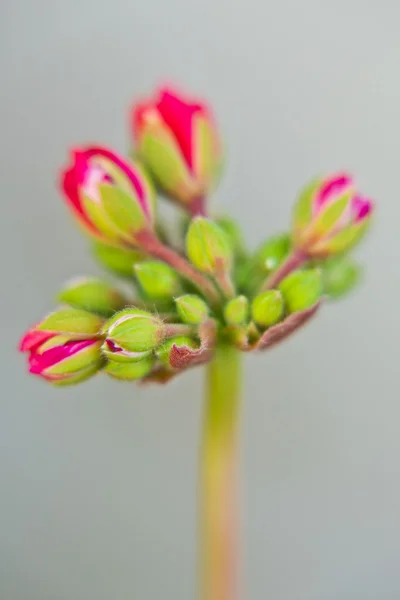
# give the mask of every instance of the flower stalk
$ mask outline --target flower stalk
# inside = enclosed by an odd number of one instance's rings
[[[238,505],[237,488],[238,434],[241,380],[241,364],[239,352],[230,346],[218,345],[214,358],[207,368],[205,410],[200,461],[200,507],[199,524],[200,545],[199,556],[200,600],[238,600]]]

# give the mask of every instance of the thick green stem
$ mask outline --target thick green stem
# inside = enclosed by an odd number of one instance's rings
[[[240,391],[240,354],[235,348],[222,345],[217,348],[213,361],[207,367],[206,400],[205,415],[201,454],[200,493],[200,600],[238,600],[238,547],[237,444]]]

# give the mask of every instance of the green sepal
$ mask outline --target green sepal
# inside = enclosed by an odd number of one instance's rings
[[[73,385],[84,382],[95,375],[102,369],[103,363],[101,363],[97,365],[97,364],[89,366],[75,374],[68,377],[57,380],[50,381],[51,385],[58,387],[63,387]]]
[[[311,235],[316,237],[317,239],[330,234],[334,229],[340,219],[348,208],[354,193],[351,191],[339,197],[335,201],[327,203],[326,207],[323,207],[314,220],[311,227],[313,231]]]
[[[317,177],[302,189],[294,206],[293,214],[294,230],[304,230],[310,223],[312,219],[313,209],[313,202],[317,192],[321,185],[322,179]]]
[[[99,334],[104,323],[104,319],[99,316],[83,310],[65,307],[67,308],[61,308],[48,315],[36,328],[41,330],[68,334],[72,340],[74,338],[79,339]]]
[[[129,195],[119,188],[112,185],[101,184],[99,189],[105,213],[114,227],[126,237],[133,240],[134,234],[145,229],[148,224],[148,220],[137,198],[133,196]]]
[[[193,121],[192,125],[193,131],[194,159],[194,168],[197,179],[203,183],[205,191],[209,191],[215,184],[218,178],[220,171],[220,159],[219,144],[216,138],[216,133],[212,124],[209,119],[202,114],[199,113],[193,116]]]
[[[362,238],[367,231],[371,223],[371,218],[367,218],[362,221],[348,226],[325,242],[321,245],[322,253],[329,255],[337,255],[346,252],[355,246]]]
[[[192,185],[188,169],[181,152],[176,142],[168,130],[161,125],[160,127],[151,128],[143,133],[140,139],[138,151],[139,156],[150,170],[156,182],[159,186],[170,194],[182,199],[185,194],[185,190]]]
[[[121,244],[121,233],[115,225],[111,221],[104,208],[103,202],[101,200],[97,201],[89,196],[82,195],[82,199],[83,209],[96,229],[101,232],[105,239],[112,244]]]
[[[154,357],[148,357],[136,362],[125,363],[112,361],[108,362],[104,370],[106,374],[116,379],[127,381],[134,381],[142,378],[149,374],[153,367],[155,362]]]
[[[94,278],[80,278],[69,283],[58,295],[58,299],[62,302],[68,304],[73,307],[97,313],[105,316],[109,316],[123,308],[128,302],[121,293],[110,284],[100,279]]]

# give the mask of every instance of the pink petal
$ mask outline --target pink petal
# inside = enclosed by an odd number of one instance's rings
[[[146,117],[149,111],[156,111],[157,109],[154,102],[150,99],[149,101],[135,104],[132,111],[132,119],[133,133],[136,140],[139,140],[142,129],[144,124],[146,124]]]
[[[206,112],[206,106],[198,103],[191,104],[169,89],[165,88],[160,91],[160,98],[156,106],[163,119],[174,135],[185,159],[191,169],[193,166],[193,155],[192,151],[193,139],[192,125],[193,121],[193,115],[199,112]]]
[[[324,181],[314,200],[314,211],[317,212],[327,203],[344,194],[347,190],[351,188],[353,181],[350,175],[344,173],[338,174]]]
[[[43,354],[33,352],[29,359],[29,372],[33,374],[41,374],[47,369],[77,353],[78,352],[83,350],[98,340],[84,340],[82,341],[70,341],[60,346],[57,346],[43,352]]]
[[[365,197],[355,196],[352,201],[352,213],[354,221],[358,222],[364,219],[371,213],[373,208],[373,204],[371,200]]]
[[[83,208],[79,194],[79,186],[84,177],[86,171],[84,164],[87,166],[87,162],[83,163],[81,156],[82,153],[74,152],[74,164],[68,169],[64,170],[61,174],[61,188],[64,193],[64,197],[78,215],[78,216],[91,231],[98,234],[97,230],[87,216]]]
[[[48,340],[56,335],[55,333],[45,331],[37,330],[33,328],[23,336],[20,342],[19,349],[20,352],[26,352],[30,351],[35,352],[38,348],[40,346]]]

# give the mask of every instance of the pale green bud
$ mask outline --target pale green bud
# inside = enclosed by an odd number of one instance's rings
[[[137,263],[145,260],[146,256],[144,253],[138,250],[129,250],[115,247],[99,242],[95,242],[92,247],[93,254],[100,264],[109,271],[125,278],[131,279],[133,266]]]
[[[59,300],[76,308],[94,312],[105,316],[109,316],[120,310],[128,303],[122,294],[110,284],[102,280],[95,278],[80,278],[72,281],[59,293]]]
[[[107,364],[104,370],[105,373],[116,379],[127,381],[133,381],[144,377],[149,374],[153,367],[155,362],[154,357],[148,357],[136,362],[131,362],[127,363],[111,361]]]
[[[265,275],[275,270],[287,255],[290,248],[290,237],[286,233],[281,235],[278,235],[266,240],[257,250],[253,258],[253,265]]]
[[[279,286],[284,298],[288,312],[293,313],[308,309],[318,302],[321,296],[323,291],[321,270],[317,268],[297,271],[291,274],[283,280]]]
[[[151,351],[161,344],[165,335],[165,326],[162,320],[158,317],[146,311],[138,309],[127,309],[119,313],[109,320],[105,327],[106,339],[106,343],[110,351],[118,355],[124,353],[128,356],[133,353],[132,359],[137,358],[135,353],[141,353]]]
[[[187,294],[175,299],[177,311],[180,318],[183,323],[196,325],[202,323],[207,317],[209,313],[209,308],[202,298],[194,294]]]
[[[210,274],[215,274],[222,271],[226,271],[230,269],[232,260],[232,250],[227,236],[223,229],[213,221],[204,217],[196,217],[190,224],[186,239],[186,248],[187,254],[192,264],[201,271]]]
[[[231,247],[234,251],[236,255],[243,256],[245,253],[245,248],[242,233],[240,228],[238,224],[235,220],[230,217],[225,216],[217,219],[216,220],[217,225],[223,229],[228,238]]]
[[[282,318],[284,310],[284,305],[281,292],[277,290],[269,290],[257,296],[252,303],[252,317],[255,323],[265,328],[273,325],[276,323]]]
[[[135,265],[135,273],[140,285],[148,297],[154,299],[168,299],[181,292],[181,286],[179,277],[175,271],[168,265],[159,261],[146,261]]]
[[[342,258],[332,259],[324,263],[322,272],[324,293],[331,298],[338,299],[352,291],[357,284],[359,283],[361,275],[360,267],[346,257],[340,257]]]
[[[227,324],[232,325],[241,325],[245,324],[248,320],[249,316],[249,304],[248,300],[245,296],[241,295],[231,300],[225,305],[224,310],[224,317]]]

